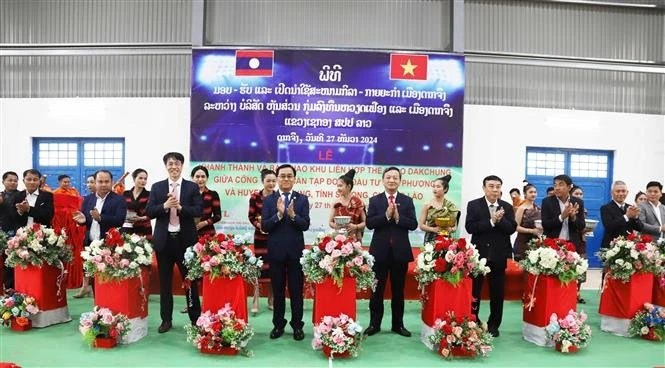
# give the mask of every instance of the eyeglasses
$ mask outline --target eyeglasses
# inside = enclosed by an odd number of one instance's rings
[[[289,180],[294,178],[296,176],[292,175],[279,175],[278,178],[284,180],[289,179]]]

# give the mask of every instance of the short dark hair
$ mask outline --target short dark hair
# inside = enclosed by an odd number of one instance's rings
[[[554,187],[547,187],[546,192],[548,193],[552,191],[554,191]]]
[[[264,181],[267,176],[272,174],[273,175],[277,176],[275,172],[275,171],[272,170],[267,168],[265,168],[260,171],[261,181],[262,182]]]
[[[3,181],[7,179],[8,176],[12,175],[17,177],[18,180],[18,174],[16,172],[10,171],[6,171],[8,172],[3,173],[2,178]]]
[[[103,173],[105,173],[109,175],[112,181],[113,179],[113,175],[109,170],[103,169],[101,169],[97,171],[93,175],[96,181],[98,174]]]
[[[572,185],[573,183],[573,182],[570,176],[563,174],[559,175],[558,175],[553,178],[553,183],[554,183],[558,180],[565,182],[566,185]]]
[[[519,189],[517,188],[512,188],[509,190],[509,194],[511,194],[511,196],[513,192],[517,192],[518,195],[522,194],[521,193]]]
[[[399,174],[399,179],[401,179],[401,171],[398,167],[392,166],[390,166],[384,170],[382,174],[382,178],[384,178],[386,173],[394,170],[398,172]]]
[[[166,164],[169,159],[173,159],[182,163],[184,163],[185,160],[183,155],[181,153],[177,152],[167,152],[163,157],[163,162],[166,166]]]
[[[338,179],[343,181],[348,187],[349,185],[351,190],[352,188],[353,190],[355,173],[356,173],[355,169],[350,169],[348,172],[343,175],[339,176]]]
[[[485,184],[489,181],[497,181],[501,184],[503,184],[502,179],[499,177],[495,175],[489,175],[483,179],[483,187],[487,185]]]
[[[293,172],[295,178],[296,174],[296,170],[292,165],[288,164],[283,164],[279,166],[278,166],[276,170],[276,176],[278,176],[280,171],[280,170],[290,168]]]
[[[141,168],[136,168],[132,173],[132,178],[135,180],[140,173],[145,173],[147,177],[148,174],[146,170]]]
[[[191,171],[191,175],[189,175],[193,178],[195,174],[198,170],[200,170],[204,172],[206,176],[206,178],[209,178],[209,173],[208,169],[205,166],[201,165],[196,165]]]
[[[40,171],[39,171],[35,169],[28,169],[23,172],[23,178],[24,178],[29,174],[35,175],[39,178],[41,179],[42,175],[41,175]]]
[[[59,182],[60,181],[66,178],[72,179],[71,178],[69,175],[63,174],[61,176],[60,174],[57,178]]]
[[[651,187],[655,186],[659,188],[659,190],[662,190],[663,186],[660,182],[656,181],[651,181],[647,183],[646,188],[647,189]],[[3,175],[3,179],[4,181],[4,177]]]

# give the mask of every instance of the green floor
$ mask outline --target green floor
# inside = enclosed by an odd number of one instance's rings
[[[271,315],[263,304],[263,311],[256,317],[249,319],[256,333],[250,344],[255,353],[253,358],[203,355],[187,343],[183,325],[188,322],[185,314],[176,313],[174,318],[175,328],[166,334],[158,334],[159,316],[158,295],[150,298],[150,331],[147,337],[134,344],[121,346],[113,350],[90,349],[82,342],[77,327],[80,314],[91,308],[92,299],[69,299],[73,322],[18,334],[5,327],[0,330],[0,361],[16,363],[24,367],[92,367],[115,366],[127,367],[170,366],[178,367],[195,366],[273,367],[278,366],[298,367],[311,366],[324,367],[329,363],[320,352],[311,350],[312,323],[306,323],[306,340],[299,342],[293,341],[290,331],[275,342],[269,339]],[[420,325],[420,303],[407,301],[405,324],[415,335],[409,339],[384,331],[367,339],[364,350],[357,359],[335,359],[333,365],[341,367],[438,367],[442,366],[527,367],[618,367],[646,367],[665,366],[665,344],[613,336],[599,331],[600,318],[597,313],[599,296],[597,291],[584,291],[588,303],[581,308],[590,313],[589,322],[592,326],[594,335],[589,347],[574,355],[563,355],[550,348],[542,348],[526,342],[521,338],[521,305],[516,302],[506,302],[500,337],[495,340],[495,349],[488,358],[447,362],[433,352],[426,349],[419,339]],[[365,326],[369,319],[368,301],[358,301],[359,322]],[[311,318],[311,302],[306,302],[305,316]],[[185,299],[176,296],[176,307],[182,307]],[[480,315],[486,315],[488,304],[484,302]],[[386,312],[390,310],[387,301]],[[384,330],[390,327],[384,323]]]

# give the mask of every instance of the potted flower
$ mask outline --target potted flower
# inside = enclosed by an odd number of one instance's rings
[[[474,315],[462,317],[457,316],[453,313],[449,312],[444,319],[437,319],[434,324],[434,333],[428,337],[429,341],[433,344],[439,354],[446,358],[455,357],[475,357],[479,355],[486,357],[493,348],[493,338],[486,329],[477,322]]]
[[[661,273],[663,261],[657,245],[653,243],[653,238],[648,235],[637,236],[630,233],[627,237],[620,236],[612,240],[609,247],[600,250],[598,254],[601,259],[609,277],[619,280],[625,283],[629,281],[633,275],[640,273],[652,273],[657,275]]]
[[[248,282],[255,284],[260,273],[263,262],[260,257],[255,257],[250,248],[244,244],[236,243],[233,235],[227,235],[219,233],[214,236],[206,235],[200,238],[194,246],[187,248],[185,255],[185,263],[188,269],[188,279],[193,280],[199,279],[208,273],[210,280],[221,276],[232,278],[239,276],[243,277]]]
[[[579,256],[573,243],[563,239],[543,238],[536,238],[530,242],[526,257],[520,263],[524,270],[533,275],[539,275],[554,276],[558,278],[560,282],[566,285],[574,280],[582,279],[588,268],[588,261]]]
[[[86,276],[98,276],[102,281],[117,280],[123,280],[141,276],[142,266],[149,267],[152,262],[153,249],[150,243],[145,237],[134,234],[121,234],[117,228],[112,228],[107,231],[105,238],[93,241],[80,253],[83,260],[83,266]]]
[[[356,241],[341,234],[337,235],[329,235],[319,234],[313,243],[311,249],[304,249],[300,261],[306,281],[317,284],[323,282],[326,277],[331,277],[338,287],[342,286],[344,277],[351,277],[355,279],[357,290],[375,289],[375,275],[372,269],[375,258],[362,248],[361,242]]]
[[[579,314],[571,309],[565,317],[560,320],[556,314],[551,314],[550,322],[546,328],[547,337],[554,341],[556,350],[565,353],[571,353],[576,352],[581,348],[586,347],[591,337],[592,333],[590,326],[585,323],[587,316],[582,310]]]
[[[462,238],[457,239],[440,235],[435,238],[434,243],[426,243],[417,258],[416,270],[416,278],[419,283],[419,287],[422,288],[435,280],[442,279],[454,286],[458,285],[461,281],[471,276],[485,275],[491,271],[486,264],[486,259],[480,259],[479,254],[476,248],[473,244],[467,244],[466,239]]]
[[[109,308],[102,308],[95,306],[91,312],[86,312],[81,315],[79,329],[85,342],[92,347],[103,348],[112,348],[116,346],[118,340],[125,336],[130,331],[130,323],[127,317],[122,314],[114,314]]]
[[[65,244],[66,236],[64,229],[59,232],[40,224],[35,223],[34,225],[22,227],[17,230],[16,235],[7,241],[7,245],[5,251],[7,257],[5,262],[8,267],[15,267],[19,266],[23,268],[30,266],[34,266],[41,267],[45,263],[50,266],[57,267],[62,269],[62,264],[72,260],[72,251],[70,247]]]
[[[5,296],[0,299],[0,317],[1,315],[3,325],[11,325],[11,328],[16,331],[24,331],[29,330],[32,326],[31,320],[27,318],[39,312],[39,309],[36,304],[35,298],[27,295],[16,292],[14,292],[6,296]]]
[[[254,353],[246,348],[247,344],[254,334],[253,330],[243,319],[237,318],[236,314],[231,308],[230,304],[226,303],[224,307],[216,312],[208,311],[202,313],[196,322],[196,326],[188,325],[185,327],[187,334],[187,341],[190,342],[203,353],[229,355],[235,355],[239,353],[246,356],[250,356]]]
[[[630,322],[629,331],[629,336],[640,336],[644,339],[655,341],[661,341],[665,340],[665,308],[655,306],[650,303],[645,303],[642,309],[637,312]]]
[[[315,350],[322,350],[325,356],[330,357],[357,357],[364,339],[362,332],[363,328],[346,314],[340,314],[338,317],[324,316],[319,324],[315,325],[312,345]]]

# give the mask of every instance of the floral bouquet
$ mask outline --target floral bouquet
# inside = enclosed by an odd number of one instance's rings
[[[230,308],[230,303],[226,303],[225,307],[216,312],[208,311],[201,314],[196,323],[196,326],[189,325],[185,326],[187,334],[187,341],[192,342],[195,347],[205,352],[213,352],[228,349],[232,350],[234,354],[238,352],[247,356],[251,356],[252,352],[245,347],[254,334],[253,329],[242,319],[237,318],[234,311]]]
[[[436,347],[438,352],[445,358],[456,356],[464,356],[473,357],[479,354],[485,358],[493,348],[492,342],[493,338],[486,329],[477,322],[474,315],[462,318],[454,315],[454,313],[449,312],[444,320],[437,319],[434,326],[435,332],[428,337],[430,342]]]
[[[425,243],[423,251],[417,256],[416,273],[416,278],[421,288],[437,279],[443,279],[453,285],[456,285],[465,278],[470,275],[474,276],[488,274],[490,270],[486,263],[486,259],[480,259],[478,251],[473,244],[467,244],[464,238],[455,239],[441,235],[438,235],[435,239],[434,243]]]
[[[630,233],[627,237],[620,236],[611,241],[608,248],[601,249],[598,253],[610,277],[626,282],[630,280],[631,276],[639,272],[644,273],[651,273],[658,275],[662,273],[663,267],[663,258],[651,236],[645,235],[638,236]]]
[[[520,263],[524,270],[530,274],[537,275],[557,276],[562,283],[567,284],[574,280],[583,279],[588,267],[588,261],[580,257],[574,244],[563,239],[543,238],[537,238],[530,241],[526,256]]]
[[[12,293],[12,294],[5,296],[0,299],[0,315],[2,319],[2,323],[7,326],[13,323],[13,321],[19,323],[23,322],[28,323],[26,320],[29,316],[38,313],[39,309],[36,304],[35,298],[16,292]]]
[[[146,238],[135,234],[121,234],[115,227],[108,230],[104,239],[92,241],[81,253],[85,275],[90,277],[98,275],[104,280],[114,279],[121,280],[140,276],[141,272],[141,266],[150,266],[152,262],[152,258],[153,248]]]
[[[645,303],[642,309],[637,312],[630,322],[629,331],[630,336],[640,336],[643,338],[648,340],[661,341],[665,340],[665,308],[657,307],[650,303]]]
[[[345,275],[355,278],[358,290],[375,289],[375,274],[372,268],[375,258],[362,248],[361,243],[343,235],[329,235],[319,234],[310,249],[304,249],[300,261],[307,282],[320,283],[329,275],[340,288]]]
[[[200,238],[194,246],[187,248],[184,258],[188,271],[187,279],[196,280],[203,277],[204,273],[209,272],[211,279],[221,276],[232,278],[240,276],[252,284],[256,284],[263,262],[260,257],[256,258],[250,248],[243,244],[235,243],[235,236],[219,233],[214,236],[206,235]]]
[[[357,357],[364,339],[362,332],[363,328],[346,314],[340,314],[339,317],[326,316],[322,318],[321,322],[314,327],[314,337],[312,343],[312,347],[316,350],[323,350],[324,354],[330,357],[338,356],[339,357]]]
[[[590,326],[585,323],[587,316],[582,310],[579,314],[571,309],[563,319],[558,319],[558,317],[554,312],[551,316],[549,325],[545,327],[547,336],[555,342],[557,350],[563,353],[575,352],[587,345],[591,337],[592,333]]]
[[[72,250],[65,242],[67,237],[64,228],[59,232],[45,226],[35,223],[34,225],[22,227],[17,230],[16,235],[7,242],[7,247],[4,252],[7,257],[5,262],[7,266],[12,267],[20,266],[24,268],[30,265],[35,266],[41,266],[45,263],[52,266],[58,267],[63,263],[72,261]]]
[[[84,341],[89,345],[93,346],[97,338],[111,339],[115,341],[121,339],[130,331],[130,321],[124,314],[114,314],[109,308],[102,308],[95,306],[91,312],[86,312],[81,315],[80,320],[79,330],[83,336]]]

